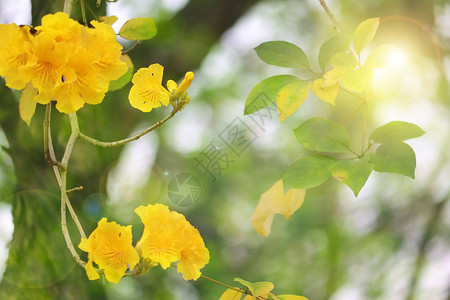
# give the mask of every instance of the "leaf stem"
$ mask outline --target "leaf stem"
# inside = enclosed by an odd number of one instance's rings
[[[84,140],[94,145],[102,147],[109,147],[120,146],[130,142],[138,139],[148,133],[159,127],[174,116],[180,109],[178,109],[174,108],[168,116],[167,116],[163,119],[157,122],[148,128],[135,135],[118,141],[110,142],[103,142],[96,139],[90,137],[80,132],[79,133],[79,137]]]
[[[342,34],[342,30],[339,23],[336,19],[335,17],[325,2],[325,0],[319,0],[320,3],[329,17],[333,23],[334,25],[334,29],[340,34]]]
[[[341,123],[341,125],[343,125],[353,117],[364,105],[364,103],[361,103],[358,107],[351,112]]]
[[[366,132],[367,114],[367,105],[368,104],[364,103],[364,110],[363,123],[362,134],[361,151],[361,157],[364,153],[365,138]]]
[[[235,291],[252,296],[254,295],[248,290],[249,289],[244,290],[240,288],[233,287],[221,282],[206,276],[202,275],[199,276],[204,279],[205,279],[214,283]],[[260,296],[257,296],[256,299],[261,300],[266,300],[268,299]]]
[[[350,148],[348,148],[348,151],[353,154],[358,158],[361,158],[363,156],[359,154],[354,151]]]
[[[136,41],[136,43],[129,48],[123,51],[122,50],[122,55],[123,55],[127,54],[135,49],[140,45],[140,41]]]
[[[350,90],[347,89],[343,87],[340,87],[340,89],[355,97],[364,102],[366,102],[366,99],[360,95],[359,95],[355,93]]]

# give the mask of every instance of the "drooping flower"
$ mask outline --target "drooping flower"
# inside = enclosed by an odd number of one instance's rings
[[[185,231],[185,241],[184,246],[181,251],[181,256],[180,260],[177,265],[178,272],[183,274],[183,277],[186,281],[191,279],[195,280],[199,278],[201,274],[200,269],[204,267],[209,261],[210,257],[209,252],[205,246],[204,242],[199,233],[197,229],[192,226]]]
[[[116,40],[115,34],[110,25],[94,21],[90,22],[93,28],[85,27],[73,20],[66,14],[61,12],[44,16],[40,25],[33,29],[27,26],[19,27],[15,24],[7,25],[0,25],[1,34],[0,41],[0,76],[5,76],[7,86],[16,89],[23,89],[30,81],[33,88],[37,90],[36,103],[45,104],[56,100],[56,108],[61,112],[69,114],[77,111],[86,104],[97,104],[102,102],[111,80],[116,80],[127,71],[128,67],[120,60],[122,47]]]
[[[200,269],[204,267],[209,261],[209,252],[204,243],[197,229],[188,222],[183,215],[170,210],[167,206],[160,204],[141,206],[135,210],[140,217],[145,226],[143,234],[136,247],[143,258],[148,260],[154,265],[158,264],[165,269],[173,263],[178,262],[178,272],[182,273],[185,280],[195,280],[199,278],[201,273]]]
[[[154,108],[160,107],[161,105],[168,106],[170,98],[170,93],[162,86],[163,68],[160,64],[153,64],[146,68],[141,68],[135,73],[132,79],[133,86],[130,90],[129,97],[130,104],[134,107],[144,112],[149,112]]]
[[[31,78],[22,72],[24,67],[28,64],[33,65],[35,60],[35,59],[32,53],[32,43],[33,37],[30,32],[30,27],[18,27],[15,23],[8,25],[0,24],[0,32],[2,33],[0,36],[0,76],[6,77],[6,84],[8,87],[20,90],[24,88]]]
[[[118,283],[125,273],[127,269],[133,269],[139,261],[139,256],[132,244],[132,237],[131,226],[121,226],[114,222],[107,222],[107,218],[102,218],[99,222],[97,227],[91,234],[88,239],[82,239],[78,247],[82,250],[88,253],[88,261],[85,267],[88,276],[90,280],[94,280],[100,277],[93,266],[93,262],[97,264],[99,269],[104,271],[105,276],[107,280],[114,283]]]

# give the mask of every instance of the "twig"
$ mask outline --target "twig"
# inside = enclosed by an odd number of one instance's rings
[[[361,103],[358,107],[349,114],[341,123],[341,125],[343,125],[350,119],[363,107],[364,103]]]
[[[66,184],[66,179],[67,169],[68,163],[74,147],[75,143],[79,136],[79,128],[78,121],[77,117],[75,113],[69,115],[70,123],[72,132],[68,142],[66,148],[62,161],[62,164],[66,167],[66,171],[61,171],[61,178],[64,173],[64,180],[62,180],[63,185],[62,191],[64,195],[64,201],[68,208],[72,218],[74,221],[82,238],[86,238],[86,235],[76,214],[74,211],[69,199],[67,195]]]
[[[347,89],[341,86],[340,89],[355,97],[364,102],[368,101],[363,97],[362,96],[355,93],[350,90]]]
[[[81,11],[82,15],[83,22],[86,27],[88,25],[87,20],[85,6],[85,0],[80,0]]]
[[[73,1],[71,0],[65,0],[64,3],[64,5],[63,12],[70,16],[71,14],[72,9],[72,5]]]
[[[140,41],[136,41],[136,43],[134,45],[127,49],[123,51],[122,50],[122,55],[123,55],[127,54],[135,49],[140,45]]]
[[[179,110],[175,109],[173,109],[171,113],[163,119],[162,120],[155,123],[155,124],[139,133],[135,135],[128,138],[117,141],[111,142],[103,142],[90,137],[80,132],[79,133],[79,137],[84,140],[88,142],[97,146],[104,147],[109,147],[120,146],[130,142],[138,139],[148,133],[161,126],[162,125],[176,114]]]
[[[66,193],[70,193],[71,192],[83,190],[83,186],[77,186],[79,187],[75,187],[70,189],[66,191]]]
[[[56,159],[52,143],[50,126],[51,108],[52,103],[46,104],[46,108],[43,126],[43,132],[44,152],[45,158],[48,162],[53,168],[56,168],[55,174],[59,175],[58,168],[60,169],[64,169],[65,167],[58,161]],[[57,178],[59,185],[61,185],[59,176],[57,176]]]
[[[69,234],[66,221],[66,202],[67,196],[65,191],[66,187],[66,171],[62,171],[61,174],[62,181],[61,196],[61,229],[67,246],[72,255],[75,260],[79,265],[84,267],[87,264],[82,260],[81,260],[78,254],[74,248],[74,247]]]
[[[342,34],[342,30],[340,26],[338,21],[336,19],[333,14],[330,10],[325,2],[325,0],[319,0],[320,3],[329,17],[333,23],[334,25],[334,29],[340,34]]]

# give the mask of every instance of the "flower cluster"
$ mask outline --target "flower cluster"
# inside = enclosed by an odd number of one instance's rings
[[[4,76],[8,87],[19,90],[31,85],[37,92],[34,101],[41,104],[46,104],[53,100],[56,100],[56,108],[61,112],[69,114],[78,110],[86,104],[97,104],[102,102],[111,80],[116,80],[128,70],[127,65],[120,60],[122,47],[116,40],[115,33],[109,24],[91,21],[92,28],[88,28],[69,18],[67,14],[60,12],[52,15],[43,16],[41,26],[34,27],[0,24],[0,76]]]
[[[112,222],[107,222],[105,217],[99,222],[97,227],[87,239],[82,239],[79,248],[88,253],[89,259],[85,269],[90,280],[94,280],[100,277],[93,266],[93,262],[97,264],[99,269],[104,271],[107,280],[116,283],[124,276],[127,270],[147,270],[158,264],[165,269],[177,262],[177,268],[185,280],[197,280],[201,274],[200,270],[209,262],[209,253],[197,229],[188,222],[183,215],[170,210],[167,206],[160,204],[141,206],[137,208],[136,212],[140,217],[145,226],[143,234],[135,249],[132,245],[131,226],[124,227]]]
[[[197,229],[188,222],[183,215],[169,210],[167,206],[159,204],[154,205],[140,206],[135,210],[141,219],[145,226],[141,240],[137,244],[136,248],[143,258],[148,260],[151,264],[156,265],[158,264],[165,269],[173,263],[178,261],[177,268],[179,273],[182,273],[185,280],[198,279],[201,273],[200,269],[204,267],[209,261],[209,253]]]

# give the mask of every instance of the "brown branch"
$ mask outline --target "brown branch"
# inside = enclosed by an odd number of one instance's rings
[[[336,19],[335,17],[325,2],[325,0],[319,0],[320,3],[329,17],[333,23],[334,25],[334,29],[340,34],[342,34],[342,30],[339,23]]]

